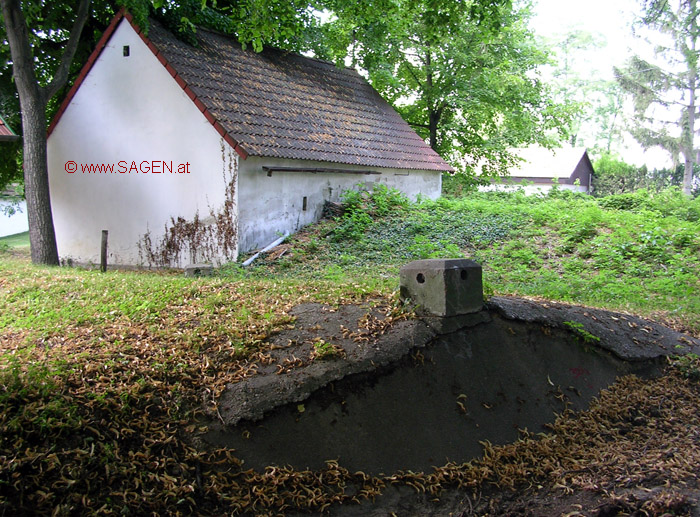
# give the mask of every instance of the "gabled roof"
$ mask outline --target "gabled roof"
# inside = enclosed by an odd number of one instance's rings
[[[15,141],[19,139],[19,136],[15,134],[9,126],[5,122],[0,114],[0,142],[5,141]]]
[[[572,176],[582,159],[588,159],[586,148],[560,148],[551,150],[537,147],[511,149],[511,151],[522,160],[509,169],[509,176],[519,178],[542,178],[551,179],[556,178],[567,179]]]
[[[386,101],[353,69],[341,69],[330,63],[267,47],[262,53],[245,50],[233,38],[201,28],[196,32],[200,47],[194,47],[177,39],[158,22],[151,19],[148,37],[144,36],[128,13],[121,11],[106,31],[51,125],[52,129],[122,17],[128,20],[163,65],[222,136],[242,157],[253,156],[333,162],[352,165],[448,171],[453,169],[422,140]]]

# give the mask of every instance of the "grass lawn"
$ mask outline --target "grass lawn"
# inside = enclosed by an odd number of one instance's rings
[[[246,270],[237,264],[226,265],[212,278],[189,279],[172,272],[106,272],[33,266],[16,248],[27,244],[26,233],[0,240],[0,510],[18,513],[54,514],[275,513],[291,509],[317,511],[332,502],[369,499],[391,483],[406,484],[435,495],[446,486],[478,487],[485,484],[507,487],[555,479],[570,489],[584,489],[592,478],[570,474],[578,468],[600,467],[601,476],[616,476],[603,454],[633,454],[639,444],[614,432],[614,420],[634,406],[653,410],[654,400],[665,395],[664,419],[683,414],[687,405],[697,404],[696,363],[688,359],[658,386],[631,379],[602,398],[597,410],[561,421],[552,429],[558,439],[530,436],[510,447],[488,448],[484,459],[460,466],[451,465],[432,473],[405,473],[379,478],[348,472],[332,461],[323,472],[297,472],[282,468],[261,473],[244,470],[231,450],[205,448],[194,439],[216,415],[216,400],[227,384],[255,374],[257,367],[270,361],[268,337],[294,322],[288,310],[305,300],[336,304],[363,301],[396,307],[399,266],[412,259],[466,255],[482,263],[488,293],[539,297],[631,312],[660,320],[678,329],[700,336],[700,199],[690,202],[675,192],[614,196],[600,200],[561,193],[545,198],[492,194],[411,204],[394,192],[378,190],[373,194],[347,194],[345,215],[334,221],[324,221],[299,234]],[[696,421],[679,417],[664,432],[681,440],[700,432]],[[646,460],[638,457],[629,477],[642,484]],[[686,470],[667,466],[669,484],[687,475]],[[633,401],[615,413],[609,409],[623,400]],[[604,444],[595,437],[604,432],[614,433]],[[562,437],[577,436],[566,446]]]
[[[0,238],[0,249],[5,248],[28,248],[30,244],[29,239],[29,232],[25,232],[17,234],[1,237]]]
[[[341,283],[356,279],[374,280],[389,290],[396,285],[399,266],[411,260],[442,257],[470,257],[482,264],[486,289],[490,293],[537,297],[630,312],[651,317],[696,334],[700,333],[700,198],[688,202],[679,192],[669,191],[653,196],[645,192],[600,199],[564,192],[545,197],[493,193],[472,195],[457,199],[442,199],[411,205],[395,194],[381,190],[374,194],[352,195],[346,200],[350,208],[340,221],[321,223],[293,237],[286,254],[273,253],[269,259],[257,261],[249,274],[277,278],[303,277],[332,279]]]

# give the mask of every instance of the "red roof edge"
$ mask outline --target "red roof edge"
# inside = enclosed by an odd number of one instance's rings
[[[223,127],[210,112],[175,69],[159,51],[155,45],[143,34],[142,30],[133,20],[133,16],[127,12],[125,7],[121,7],[104,32],[96,47],[81,70],[78,76],[48,128],[47,137],[51,134],[61,117],[114,32],[122,18],[126,19],[159,61],[173,78],[222,137],[237,153],[242,159],[246,159],[249,155],[240,145]]]
[[[6,141],[19,139],[19,137],[5,121],[0,114],[0,139],[3,139],[3,141]]]

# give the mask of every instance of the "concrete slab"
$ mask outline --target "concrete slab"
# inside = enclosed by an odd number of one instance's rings
[[[184,275],[187,277],[192,277],[211,276],[213,273],[213,266],[210,264],[188,264],[184,269]]]

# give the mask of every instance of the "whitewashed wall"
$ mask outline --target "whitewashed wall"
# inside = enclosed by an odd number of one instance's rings
[[[240,163],[239,190],[239,209],[240,251],[247,251],[265,246],[286,232],[293,233],[302,227],[320,219],[324,201],[338,201],[342,191],[354,188],[359,182],[368,187],[375,183],[380,183],[400,190],[414,200],[419,194],[433,200],[441,195],[441,173],[434,171],[423,171],[392,169],[383,169],[375,167],[356,167],[334,163],[297,161],[250,157]],[[262,167],[295,167],[375,170],[382,173],[375,175],[337,173],[273,172],[269,177]],[[307,197],[307,209],[303,210],[303,197]]]
[[[126,21],[122,20],[74,97],[48,140],[49,171],[52,206],[60,257],[81,262],[99,262],[101,230],[109,230],[109,262],[113,264],[140,264],[138,241],[148,229],[154,241],[158,241],[171,217],[190,219],[197,213],[204,218],[209,214],[209,207],[219,207],[224,201],[225,183],[222,175],[233,152],[229,145],[222,146],[222,139]],[[80,171],[82,164],[115,164],[115,171],[119,161],[140,163],[158,161],[172,162],[175,167],[189,163],[189,174],[165,173],[87,174]],[[65,164],[70,161],[77,163],[78,171],[72,174],[66,173]],[[180,266],[198,258],[187,254],[181,258]],[[124,45],[129,45],[129,57],[122,56]]]
[[[533,184],[531,183],[523,186],[515,184],[493,184],[479,187],[478,191],[497,191],[514,192],[522,189],[526,195],[544,194],[550,191],[553,185],[541,184]],[[569,190],[575,192],[588,193],[588,188],[584,186],[567,184],[559,184],[558,187],[561,190]]]
[[[26,232],[28,231],[28,223],[26,201],[23,200],[18,203],[13,203],[12,201],[4,199],[0,199],[0,237]],[[11,215],[6,215],[5,210],[6,207],[11,207],[16,211]]]

